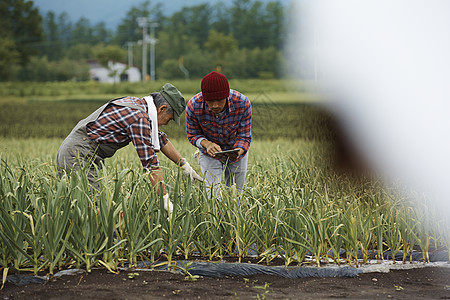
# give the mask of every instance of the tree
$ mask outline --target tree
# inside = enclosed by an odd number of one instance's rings
[[[126,53],[126,51],[120,47],[116,45],[97,45],[94,49],[94,54],[99,63],[103,66],[107,66],[109,61],[121,62],[125,61]]]
[[[183,60],[184,66],[189,72],[190,78],[201,78],[211,71],[215,70],[216,64],[216,55],[207,51],[202,52],[199,50],[195,50],[197,51],[192,51],[183,56]]]
[[[212,12],[211,7],[207,4],[197,5],[199,6],[187,7],[183,7],[181,11],[175,13],[170,19],[170,27],[165,28],[175,35],[181,36],[185,35],[191,38],[200,45],[203,45],[206,41],[209,35],[210,19]]]
[[[88,64],[83,61],[77,61],[64,59],[57,63],[53,63],[54,65],[53,67],[55,76],[55,80],[62,81],[72,80],[73,81],[85,81],[89,80],[89,68]]]
[[[239,43],[233,36],[232,34],[228,35],[218,32],[214,30],[210,30],[207,42],[205,44],[205,48],[216,53],[218,57],[218,64],[221,64],[226,54],[238,48]]]
[[[246,48],[241,49],[237,49],[232,52],[228,53],[224,61],[223,69],[229,78],[251,78],[251,71],[248,64],[250,55],[250,50]]]
[[[249,37],[257,28],[252,24],[258,16],[249,16],[248,12],[252,4],[252,0],[234,0],[233,5],[230,9],[228,13],[231,19],[230,26],[230,31],[236,38],[239,42],[241,47],[245,47],[249,48],[250,43],[250,39]]]
[[[264,18],[264,22],[265,34],[269,45],[274,47],[280,50],[283,45],[285,26],[284,19],[285,21],[285,15],[284,10],[282,5],[278,0],[273,2],[269,2],[266,6]]]
[[[159,77],[164,78],[177,79],[184,78],[184,74],[183,73],[180,69],[179,67],[178,60],[174,59],[167,59],[163,61],[160,71],[159,69],[158,71]]]
[[[156,61],[162,62],[166,59],[173,59],[178,60],[178,56],[185,55],[191,52],[196,52],[200,48],[198,44],[194,41],[193,37],[185,35],[174,35],[165,31],[161,31],[158,37],[158,41],[156,49]]]
[[[12,79],[12,74],[11,70],[15,64],[18,64],[20,60],[20,55],[15,44],[14,40],[7,37],[0,37],[0,80],[8,80]]]
[[[123,45],[128,42],[131,41],[135,42],[142,39],[142,31],[139,27],[137,22],[137,18],[140,17],[150,18],[152,21],[159,22],[163,18],[161,9],[160,4],[150,8],[150,1],[145,1],[139,6],[133,6],[127,13],[125,17],[122,21],[118,26],[114,40],[117,45]]]
[[[89,67],[86,63],[65,59],[61,60],[57,62],[48,60],[46,56],[41,57],[33,56],[25,67],[22,68],[20,80],[43,82],[50,81],[66,81],[68,80],[85,81],[89,79]]]
[[[72,33],[73,30],[73,26],[67,13],[63,12],[58,17],[57,25],[58,29],[59,39],[61,42],[64,48],[67,48],[74,44]]]
[[[21,76],[21,80],[28,81],[34,81],[41,82],[50,81],[54,79],[55,74],[51,72],[51,64],[48,60],[46,56],[40,57],[34,56],[30,58],[30,59],[26,66],[22,69]]]
[[[42,18],[37,8],[33,7],[34,3],[32,1],[22,0],[2,0],[0,3],[0,38],[7,39],[14,41],[14,50],[18,52],[20,61],[21,64],[25,64],[30,56],[36,53],[37,43],[41,42],[43,36],[42,23]],[[4,60],[3,56],[0,60]]]
[[[228,13],[231,19],[230,26],[230,30],[239,42],[240,48],[248,48],[252,49],[256,47],[265,48],[273,46],[281,50],[283,34],[282,34],[284,27],[284,12],[281,3],[278,1],[273,1],[268,3],[264,6],[262,1],[242,0],[235,0]]]
[[[73,29],[72,36],[72,40],[76,43],[86,44],[90,44],[92,40],[93,35],[93,31],[90,22],[87,18],[83,17],[81,17],[75,24]]]
[[[268,46],[267,28],[265,23],[264,14],[264,9],[263,5],[261,1],[256,1],[250,5],[251,2],[249,0],[249,8],[243,11],[244,17],[239,28],[238,27],[239,36],[238,40],[242,45],[242,47],[246,47],[251,49],[257,47],[264,48]],[[249,27],[253,30],[248,30]]]
[[[93,51],[94,46],[86,44],[76,44],[67,49],[66,53],[66,57],[67,59],[76,60],[82,60],[95,59],[94,49]]]
[[[256,48],[252,49],[243,48],[235,50],[227,54],[224,60],[223,68],[224,72],[231,77],[238,78],[268,78],[281,77],[281,73],[285,63],[281,54],[281,52],[274,47],[269,47],[265,49]]]
[[[108,65],[108,61],[125,62],[127,55],[126,45],[130,42],[134,42],[133,53],[133,65],[142,65],[142,47],[138,43],[143,37],[142,30],[137,21],[138,16],[160,24],[155,33],[157,40],[155,58],[157,72],[167,79],[185,76],[179,69],[178,60],[181,55],[184,59],[184,66],[189,72],[191,78],[202,77],[218,65],[222,66],[226,74],[238,78],[247,78],[279,76],[280,65],[285,64],[281,51],[287,17],[280,1],[244,0],[223,1],[212,5],[208,3],[189,7],[182,7],[170,16],[163,16],[161,3],[154,5],[155,1],[144,1],[128,11],[115,32],[108,30],[103,22],[92,24],[87,18],[81,18],[73,24],[66,12],[57,15],[53,12],[47,13],[44,18],[40,17],[31,0],[0,0],[0,80],[22,79],[31,80],[30,76],[39,80],[84,80],[86,64],[74,74],[72,69],[90,59],[97,59],[113,73],[112,66]],[[24,68],[29,58],[33,58],[28,68]],[[146,59],[150,62],[148,53]]]
[[[41,51],[41,55],[47,56],[50,61],[61,59],[63,55],[62,42],[61,44],[60,34],[56,20],[56,16],[54,12],[49,11],[46,15],[43,21],[43,25],[45,41],[44,46]]]
[[[215,4],[212,9],[212,15],[210,28],[222,33],[228,34],[230,31],[230,20],[228,12],[228,10],[223,2],[222,1]]]
[[[90,43],[94,45],[100,43],[108,43],[111,41],[112,35],[111,31],[107,29],[105,23],[103,22],[98,22],[92,29],[92,38],[90,42]]]

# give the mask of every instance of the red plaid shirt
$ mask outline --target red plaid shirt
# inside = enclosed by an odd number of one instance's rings
[[[87,124],[86,129],[88,135],[90,139],[95,141],[100,144],[105,143],[115,143],[132,142],[144,168],[151,169],[160,166],[159,160],[153,148],[151,137],[151,121],[148,114],[137,109],[116,105],[110,103],[101,114],[96,121]],[[120,101],[134,104],[143,108],[147,113],[147,105],[144,99],[133,97],[123,97]],[[160,147],[162,148],[169,140],[164,132],[159,132]]]
[[[198,93],[189,100],[186,109],[186,129],[188,138],[191,144],[198,147],[197,140],[206,139],[219,145],[224,150],[228,150],[236,148],[242,148],[245,154],[248,150],[251,142],[251,121],[252,113],[250,101],[246,96],[235,90],[230,90],[226,109],[222,115],[216,116],[208,107],[207,102],[203,100],[202,93]],[[206,149],[199,147],[202,152],[207,155]]]

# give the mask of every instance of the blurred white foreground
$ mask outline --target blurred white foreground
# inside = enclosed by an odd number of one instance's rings
[[[449,193],[450,183],[450,0],[305,0],[296,2],[296,10],[292,18],[297,21],[289,42],[292,61],[296,63],[296,72],[308,78],[316,78],[320,91],[327,95],[338,115],[362,152],[376,169],[384,174],[387,180],[399,179],[413,189],[430,197],[440,211],[450,217]]]

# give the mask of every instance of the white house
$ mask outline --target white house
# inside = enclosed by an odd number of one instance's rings
[[[118,62],[108,61],[108,69],[98,63],[97,61],[87,61],[90,68],[90,79],[104,83],[116,83],[125,81],[132,82],[136,82],[141,80],[141,73],[139,68],[133,66],[129,67],[128,65]]]

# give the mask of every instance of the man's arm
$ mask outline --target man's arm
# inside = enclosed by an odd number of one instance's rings
[[[202,182],[203,180],[201,176],[199,176],[186,160],[181,155],[176,149],[172,143],[168,140],[161,150],[163,153],[165,155],[176,164],[181,167],[183,171],[183,175],[192,177],[191,178],[191,180],[197,180]]]
[[[127,132],[135,148],[144,169],[151,170],[159,167],[160,165],[159,160],[153,148],[150,132],[150,125],[149,121],[145,118],[141,118],[135,122],[127,127]]]
[[[161,148],[161,150],[165,156],[166,156],[172,161],[176,164],[180,166],[185,163],[185,161],[181,155],[176,149],[169,139],[166,144]]]
[[[170,219],[173,211],[173,206],[165,187],[163,173],[160,167],[159,160],[153,148],[150,132],[150,123],[148,119],[141,117],[127,127],[128,135],[133,143],[143,166],[145,170],[150,170],[149,179],[153,187],[156,188],[158,195],[163,195],[164,208],[168,213]],[[164,136],[160,136],[160,141],[164,140]]]
[[[149,175],[149,178],[151,183],[153,187],[157,188],[157,194],[160,195],[161,189],[160,191],[160,186],[162,186],[162,191],[163,195],[166,195],[167,193],[166,189],[165,189],[163,173],[161,168],[154,168],[156,169],[152,169]],[[161,181],[164,184],[160,185]]]
[[[186,131],[189,142],[193,145],[197,147],[198,147],[198,144],[197,144],[199,140],[203,140],[205,137],[203,131],[195,114],[194,104],[193,103],[193,99],[195,99],[195,95],[188,103],[186,107]]]
[[[245,108],[243,112],[243,116],[240,121],[236,136],[237,137],[237,141],[235,143],[233,148],[239,148],[243,150],[243,154],[244,154],[248,151],[251,141],[251,127],[252,111],[250,102],[247,100]]]
[[[158,195],[160,193],[160,182],[164,182],[163,174],[162,169],[161,171],[159,160],[152,146],[152,142],[150,136],[150,124],[147,118],[141,118],[132,124],[127,128],[128,134],[136,150],[141,162],[144,169],[150,171],[149,178],[151,183],[153,187],[157,188]],[[168,194],[163,183],[162,187],[162,191],[163,195]]]

